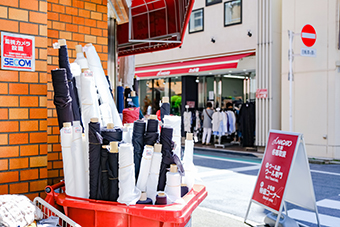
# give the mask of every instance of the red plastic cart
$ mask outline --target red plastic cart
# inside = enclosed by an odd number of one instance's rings
[[[86,199],[68,196],[64,193],[58,193],[54,190],[64,188],[64,183],[62,182],[56,185],[46,187],[47,196],[45,200],[53,206],[60,210],[63,209],[64,213],[71,219],[83,227],[102,227],[106,226],[123,227],[182,227],[191,226],[191,214],[202,201],[206,198],[207,194],[205,186],[201,185],[194,185],[193,189],[182,198],[186,201],[182,204],[158,205],[140,205],[140,204],[129,206],[115,202]]]

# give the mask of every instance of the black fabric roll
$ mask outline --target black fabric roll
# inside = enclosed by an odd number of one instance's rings
[[[170,103],[162,103],[161,107],[160,108],[161,117],[161,121],[164,122],[163,119],[165,115],[170,115]]]
[[[124,91],[125,103],[124,107],[127,108],[128,108],[128,104],[127,99],[128,98],[130,97],[131,89],[129,88],[125,88]]]
[[[162,145],[162,160],[160,170],[158,186],[158,191],[164,191],[165,186],[166,182],[166,174],[167,170],[173,162],[173,152],[172,150],[174,146],[174,144],[172,140],[173,129],[171,128],[166,127],[162,127],[160,138],[160,142]]]
[[[100,180],[101,178],[101,183],[99,187],[101,188],[101,192],[99,197],[97,198],[105,201],[109,200],[109,183],[108,164],[108,150],[102,148],[101,151],[101,175]]]
[[[108,167],[109,185],[109,201],[117,201],[119,193],[118,182],[118,166],[119,168],[118,160],[119,154],[117,153],[108,153]]]
[[[189,190],[187,186],[181,186],[181,197],[185,196],[188,192]]]
[[[133,86],[132,87],[136,94],[137,97],[139,93],[139,82],[137,78],[135,76]]]
[[[152,199],[148,198],[144,201],[140,201],[142,200],[137,201],[136,205],[137,204],[146,205],[152,205],[153,203],[152,204]]]
[[[142,120],[138,120],[134,122],[132,140],[132,144],[134,148],[134,157],[135,171],[135,175],[136,183],[138,178],[140,168],[140,164],[144,147],[144,136],[146,124],[146,122]]]
[[[76,121],[80,121],[81,119],[81,114],[79,106],[79,99],[77,90],[75,84],[75,80],[71,72],[68,54],[67,48],[66,44],[65,46],[61,46],[59,50],[59,68],[65,68],[66,70],[67,79],[68,81],[69,93],[72,99],[72,107],[74,119]]]
[[[144,145],[147,145],[154,146],[154,144],[158,142],[159,135],[158,132],[146,132],[144,135]]]
[[[149,119],[148,122],[147,126],[147,130],[145,131],[150,132],[158,132],[158,120],[154,119]]]
[[[115,141],[120,142],[122,139],[122,130],[120,128],[108,129],[106,128],[108,127],[104,127],[102,128],[101,129],[101,134],[103,138],[103,145],[109,145],[110,142]]]
[[[60,130],[63,126],[63,122],[73,122],[74,120],[72,108],[72,99],[69,92],[69,88],[67,80],[66,71],[65,69],[56,69],[51,71],[52,77],[52,82],[54,90],[54,103],[56,107],[58,120],[59,128]]]
[[[101,162],[101,155],[102,137],[100,133],[100,123],[96,122],[97,123],[91,122],[89,124],[89,160],[90,182],[90,199],[97,199],[99,194],[100,194],[101,190],[99,182],[100,182],[100,175],[101,170],[100,166]]]

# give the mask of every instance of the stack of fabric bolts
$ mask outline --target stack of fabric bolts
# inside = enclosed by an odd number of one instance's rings
[[[184,156],[184,168],[181,161],[182,151],[181,153],[180,117],[168,116],[170,112],[170,106],[166,98],[162,102],[161,111],[163,126],[159,129],[159,121],[155,115],[151,115],[149,120],[144,120],[138,109],[138,116],[128,123],[123,125],[112,96],[108,81],[101,66],[99,57],[93,45],[89,44],[84,47],[76,46],[77,57],[74,63],[70,64],[65,40],[60,40],[54,46],[59,49],[59,58],[60,68],[52,71],[52,79],[54,90],[54,102],[56,106],[60,131],[66,194],[70,196],[100,200],[119,202],[128,205],[137,204],[155,204],[164,205],[174,202],[180,202],[181,194],[181,184],[185,183],[191,189],[193,185],[193,175],[194,169],[192,160],[193,152],[193,145],[192,138],[187,138]],[[133,108],[139,108],[138,97],[132,92]],[[184,170],[190,173],[184,178]]]

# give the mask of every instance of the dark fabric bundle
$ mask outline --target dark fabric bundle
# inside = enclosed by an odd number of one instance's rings
[[[109,142],[115,141],[120,142],[122,139],[122,130],[119,128],[109,129],[105,127],[103,128],[101,128],[101,134],[103,138],[103,145],[108,145],[111,143]]]
[[[158,131],[158,120],[153,119],[149,119],[147,124],[147,128],[146,132],[144,136],[144,145],[149,145],[153,146],[158,140],[159,136]]]
[[[52,77],[52,82],[54,90],[54,103],[56,107],[58,119],[59,128],[60,130],[63,126],[63,122],[73,122],[74,120],[72,108],[72,99],[69,93],[69,89],[66,74],[66,70],[64,69],[57,69],[51,71]]]
[[[130,97],[131,89],[127,87],[124,89],[125,104],[124,107],[127,108],[128,106],[127,98],[129,98]]]
[[[121,86],[117,86],[117,108],[119,113],[122,113],[124,108],[124,88]]]
[[[101,180],[99,188],[101,189],[100,196],[96,199],[101,199],[106,201],[109,200],[109,192],[110,192],[109,187],[109,183],[108,164],[108,153],[107,149],[103,149],[102,147],[101,152],[101,160],[100,158],[101,163],[100,165],[101,171],[101,176],[100,178]]]
[[[77,90],[75,84],[75,80],[71,72],[68,54],[67,47],[68,46],[61,46],[59,50],[59,68],[65,68],[66,70],[67,79],[68,81],[69,93],[72,99],[72,107],[74,119],[76,121],[81,121],[81,114],[79,106],[79,99]]]
[[[243,147],[252,147],[254,146],[255,126],[255,104],[248,102],[243,104],[242,105],[239,115],[239,128],[242,133],[242,141]]]
[[[100,174],[101,170],[100,166],[101,162],[101,155],[102,137],[100,133],[100,123],[96,122],[97,123],[91,122],[89,124],[89,160],[90,182],[90,199],[97,199],[100,194],[101,190],[100,185]]]
[[[109,201],[117,201],[119,193],[118,182],[118,166],[119,168],[118,160],[119,154],[117,153],[108,153],[108,167],[109,185]]]
[[[134,83],[132,87],[136,94],[137,97],[139,93],[138,91],[139,87],[139,82],[136,76],[134,79]]]
[[[135,178],[137,182],[140,168],[140,164],[144,147],[144,136],[146,124],[146,122],[141,120],[138,120],[134,122],[132,140],[132,144],[134,148],[134,154],[135,174]]]
[[[161,107],[160,108],[161,117],[161,121],[164,122],[163,119],[165,115],[170,115],[170,104],[168,103],[162,103]]]

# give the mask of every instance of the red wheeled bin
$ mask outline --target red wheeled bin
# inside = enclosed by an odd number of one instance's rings
[[[53,206],[59,209],[63,209],[64,213],[71,219],[83,227],[103,227],[105,226],[120,227],[179,227],[190,226],[191,218],[192,213],[200,203],[204,200],[207,195],[206,187],[202,185],[194,185],[193,189],[183,197],[184,203],[182,204],[158,205],[142,205],[138,204],[129,206],[115,202],[77,198],[69,196],[64,193],[57,193],[55,190],[59,188],[61,189],[64,187],[64,183],[62,182],[56,185],[46,187],[47,196],[45,200]]]

